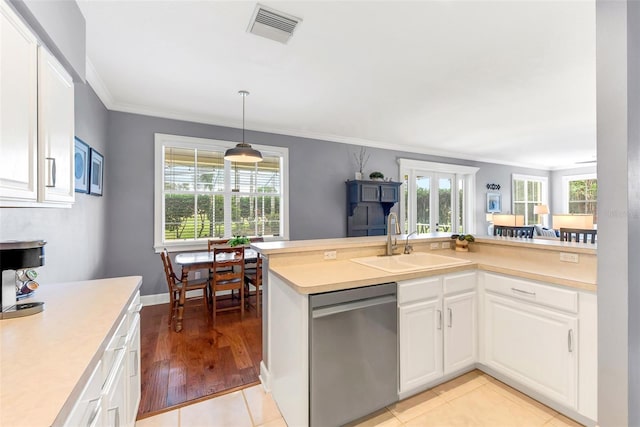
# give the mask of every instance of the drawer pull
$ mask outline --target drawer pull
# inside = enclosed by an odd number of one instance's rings
[[[573,331],[571,328],[568,332],[568,350],[569,352],[573,352]]]
[[[437,310],[438,314],[438,330],[441,330],[442,328],[443,319],[443,315],[441,310]]]
[[[55,188],[56,186],[56,159],[52,157],[46,157],[45,159],[50,162],[51,162],[51,165],[49,169],[48,181],[46,185],[44,185],[48,188]]]
[[[512,291],[518,293],[530,296],[535,296],[536,294],[535,292],[531,292],[515,288],[511,288]]]
[[[448,326],[450,329],[452,326],[452,309],[450,308],[448,308],[449,319]]]

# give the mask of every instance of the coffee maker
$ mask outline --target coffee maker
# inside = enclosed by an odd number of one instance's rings
[[[34,314],[43,311],[44,302],[35,302],[17,303],[17,293],[24,292],[16,285],[21,284],[20,288],[26,289],[23,285],[22,281],[18,281],[18,276],[23,274],[24,270],[30,269],[32,277],[34,275],[33,269],[44,265],[44,245],[47,243],[43,240],[37,240],[33,241],[8,241],[0,242],[0,271],[2,275],[2,287],[0,295],[0,319],[5,319],[25,316]]]

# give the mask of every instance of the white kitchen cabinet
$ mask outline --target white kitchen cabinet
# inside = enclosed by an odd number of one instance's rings
[[[0,199],[7,199],[36,202],[37,198],[37,76],[37,53],[38,47],[36,38],[4,1],[0,5],[0,68]]]
[[[126,392],[127,385],[126,372],[126,356],[127,352],[124,348],[118,351],[116,362],[108,379],[105,385],[103,401],[103,420],[102,424],[105,426],[126,426],[125,420],[127,407]]]
[[[400,391],[402,392],[414,389],[437,379],[443,375],[442,352],[442,300],[440,296],[431,299],[399,307],[399,336],[400,358]]]
[[[448,374],[462,369],[474,364],[477,359],[477,313],[476,290],[458,295],[448,296],[444,298],[444,308],[443,313],[445,318],[444,337],[444,373]]]
[[[99,361],[64,423],[65,427],[89,427],[134,426],[139,406],[141,391],[140,352],[140,295],[138,291],[124,315],[119,320],[114,333],[106,340],[107,344]]]
[[[60,64],[43,46],[39,45],[36,38],[6,2],[0,2],[0,56],[0,85],[2,89],[0,97],[0,207],[17,206],[70,206],[75,200],[74,181],[74,88],[72,79]]]
[[[526,299],[497,294],[488,290],[484,299],[484,309],[483,358],[486,365],[539,393],[569,408],[577,408],[578,364],[578,321],[576,315],[540,305]],[[525,290],[515,287],[522,293],[529,292],[531,299],[544,292],[544,288],[531,287]]]
[[[38,167],[39,195],[38,200],[42,202],[65,203],[73,203],[75,198],[73,164],[74,166],[74,88],[72,79],[55,58],[47,51],[40,46],[38,58]]]
[[[475,364],[477,355],[476,272],[467,272],[398,282],[400,377],[400,393],[403,398],[448,374],[463,370]]]

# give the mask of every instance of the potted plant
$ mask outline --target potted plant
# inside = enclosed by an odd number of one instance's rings
[[[459,251],[467,252],[469,251],[468,247],[469,243],[474,242],[475,240],[474,236],[470,234],[453,234],[450,239],[455,239],[456,246],[454,250]]]
[[[382,173],[378,171],[375,171],[370,173],[369,178],[372,180],[382,180],[384,179],[384,175]]]
[[[250,243],[250,239],[248,237],[244,236],[235,236],[227,242],[228,245],[232,247],[243,245],[246,245]]]

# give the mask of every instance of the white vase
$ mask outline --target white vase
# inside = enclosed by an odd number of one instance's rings
[[[362,180],[362,173],[360,172],[355,172],[355,180]]]

